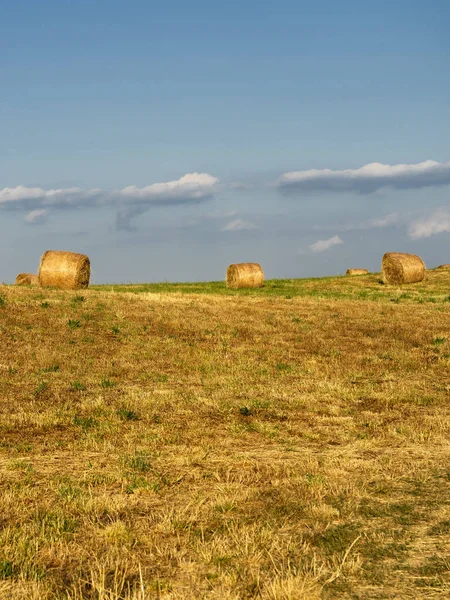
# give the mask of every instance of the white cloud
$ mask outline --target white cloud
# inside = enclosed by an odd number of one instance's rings
[[[391,187],[399,189],[417,188],[440,185],[450,185],[450,162],[441,163],[429,160],[416,164],[385,165],[380,163],[370,163],[358,169],[332,170],[328,169],[299,171],[285,173],[277,180],[276,185],[283,194],[293,194],[305,192],[323,191],[336,192],[355,192],[363,194],[369,194],[385,187]]]
[[[120,201],[120,206],[116,220],[116,229],[121,230],[132,230],[131,220],[136,217],[148,211],[152,206],[192,204],[197,204],[212,198],[216,191],[216,186],[219,181],[216,177],[203,173],[194,173],[186,175],[175,181],[154,184],[141,188],[134,186],[129,186],[116,193]]]
[[[40,224],[46,221],[49,211],[48,209],[37,209],[30,212],[26,215],[24,219],[26,223],[31,224]]]
[[[256,225],[246,221],[244,221],[240,219],[237,219],[233,221],[224,226],[221,231],[225,232],[226,231],[231,231],[250,230],[259,228]]]
[[[341,227],[333,225],[335,231],[343,232],[374,229],[375,228],[398,227],[406,228],[409,237],[413,239],[420,239],[446,232],[450,232],[450,207],[440,207],[427,214],[423,210],[419,211],[418,210],[401,213],[390,213],[381,218],[375,218],[363,222],[345,225]],[[314,231],[328,231],[332,226],[315,226]]]
[[[441,233],[450,232],[450,206],[448,207],[440,207],[427,214],[422,210],[416,210],[403,213],[390,213],[381,218],[375,218],[360,223],[350,224],[340,227],[333,226],[335,230],[342,232],[374,229],[374,228],[397,227],[406,228],[408,236],[413,239],[417,239],[426,238]],[[326,231],[330,229],[330,226],[315,226],[314,231]],[[329,239],[334,240],[337,236]],[[320,239],[316,244],[321,243]]]
[[[0,208],[24,210],[35,210],[46,207],[51,208],[58,208],[94,205],[99,203],[104,193],[99,189],[91,189],[85,190],[79,187],[46,190],[41,188],[35,187],[18,186],[14,188],[5,188],[0,191]]]
[[[155,204],[177,204],[190,203],[201,200],[212,195],[215,191],[215,187],[219,180],[217,178],[205,173],[192,173],[184,176],[177,180],[163,183],[157,183],[141,188],[134,186],[129,186],[119,191],[118,194],[121,199],[136,202]]]
[[[410,224],[408,232],[409,237],[416,239],[424,238],[444,232],[450,232],[450,209],[440,208],[432,213],[427,217],[415,221]]]
[[[390,213],[381,218],[375,218],[371,220],[367,223],[367,229],[374,228],[381,228],[388,227],[400,224],[400,223],[404,222],[404,217],[403,217],[397,213]]]
[[[333,246],[343,244],[343,240],[337,235],[336,235],[326,240],[319,240],[309,246],[310,251],[314,253],[322,252],[327,250]]]
[[[208,174],[202,173],[193,173],[185,175],[178,180],[161,183],[156,183],[142,188],[132,185],[119,190],[111,191],[96,189],[85,189],[77,187],[45,190],[39,187],[18,186],[14,188],[5,188],[0,191],[0,209],[24,211],[29,212],[25,219],[27,223],[34,223],[42,222],[51,210],[97,207],[106,205],[118,207],[117,224],[118,228],[128,229],[132,218],[146,212],[151,206],[166,205],[197,204],[213,197],[217,190],[218,179]]]

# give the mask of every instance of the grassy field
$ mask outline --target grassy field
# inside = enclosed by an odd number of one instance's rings
[[[0,598],[43,600],[247,599],[275,600],[449,598],[450,586],[450,271],[429,271],[426,281],[399,289],[380,285],[378,275],[304,280],[269,281],[263,290],[228,291],[223,283],[98,286],[78,293],[0,285]]]
[[[265,286],[256,293],[257,297],[274,296],[279,296],[287,299],[300,298],[356,299],[360,300],[403,301],[408,300],[420,303],[450,301],[449,276],[450,270],[436,270],[428,272],[427,281],[419,284],[405,286],[403,289],[383,286],[380,279],[380,274],[372,274],[350,278],[345,276],[320,278],[302,279],[269,280],[265,282]],[[249,289],[233,290],[227,289],[223,281],[204,283],[166,283],[144,284],[106,285],[91,286],[93,290],[104,291],[141,293],[159,293],[218,294],[232,296],[255,296],[255,290]]]

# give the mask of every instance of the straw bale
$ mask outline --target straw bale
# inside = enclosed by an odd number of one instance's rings
[[[347,269],[346,274],[348,276],[363,275],[368,274],[368,270],[366,269]]]
[[[396,285],[419,282],[423,280],[425,276],[426,268],[422,259],[418,256],[413,254],[399,253],[394,252],[384,254],[382,261],[382,276],[384,283]]]
[[[86,255],[65,251],[53,251],[51,250],[44,253],[41,259],[39,271],[39,277],[42,287],[51,287],[74,290],[88,287],[90,278],[90,260]]]
[[[30,273],[19,273],[16,278],[15,281],[15,285],[28,285],[39,286],[40,284],[39,278],[37,275]]]
[[[226,274],[226,286],[233,289],[244,288],[260,288],[264,286],[264,273],[259,263],[239,263],[237,264],[232,264],[228,266]]]
[[[444,269],[450,269],[450,264],[442,264],[435,268],[438,269],[446,270]]]

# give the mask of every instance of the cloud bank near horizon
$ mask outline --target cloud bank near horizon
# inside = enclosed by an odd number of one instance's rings
[[[416,240],[430,237],[442,233],[446,233],[450,232],[450,206],[443,206],[434,209],[430,212],[422,211],[414,211],[402,213],[391,213],[387,214],[383,217],[370,219],[364,222],[349,224],[339,227],[334,224],[325,226],[321,226],[313,227],[314,231],[328,231],[332,228],[340,232],[362,231],[372,229],[394,227],[404,227],[409,238]]]
[[[134,185],[118,190],[85,189],[77,187],[46,190],[38,187],[19,186],[0,190],[0,209],[11,210],[26,212],[25,222],[32,224],[44,223],[53,210],[88,208],[94,208],[104,206],[112,206],[117,208],[117,229],[130,229],[132,218],[146,212],[153,206],[170,206],[196,204],[209,200],[214,196],[217,190],[218,178],[205,173],[192,173],[185,175],[178,180],[154,184],[140,188]]]
[[[328,169],[316,169],[283,173],[274,184],[283,195],[297,195],[310,192],[351,192],[365,195],[373,193],[383,188],[406,189],[415,189],[432,186],[450,185],[450,161],[442,163],[430,160],[415,164],[386,165],[379,163],[370,163],[358,169],[332,170]]]
[[[185,175],[176,180],[140,187],[133,185],[114,190],[74,187],[47,189],[22,185],[0,189],[0,210],[21,212],[27,225],[40,226],[48,222],[52,215],[58,211],[74,210],[105,207],[114,210],[116,214],[116,230],[134,231],[133,220],[156,206],[191,206],[214,199],[220,190],[226,189],[231,190],[242,189],[239,181],[221,185],[218,178],[207,173],[194,172]],[[309,192],[320,192],[332,194],[339,192],[369,194],[388,187],[395,190],[450,185],[450,162],[439,162],[428,160],[417,164],[384,165],[380,163],[372,163],[357,169],[333,170],[328,169],[291,172],[281,176],[277,182],[278,191],[286,195],[297,195]],[[416,240],[450,232],[450,206],[440,206],[393,212],[377,218],[369,217],[359,222],[338,224],[334,222],[328,226],[318,223],[311,231],[325,230],[335,234],[346,231],[393,227],[401,227],[410,238]],[[207,217],[236,217],[222,224],[221,231],[226,232],[257,229],[251,216],[249,221],[238,218],[237,211],[227,212],[220,211]],[[322,244],[339,237],[335,235],[329,240],[319,240],[308,248],[310,252],[322,251]],[[207,218],[196,216],[195,221]]]

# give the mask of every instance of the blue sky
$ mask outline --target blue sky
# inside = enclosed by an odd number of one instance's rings
[[[229,262],[260,261],[268,277],[299,277],[343,273],[349,266],[378,270],[384,251],[419,252],[429,266],[450,261],[450,43],[448,36],[450,5],[446,0],[379,2],[350,1],[179,2],[55,0],[0,2],[0,254],[0,281],[11,282],[19,271],[36,271],[41,253],[48,249],[67,249],[90,254],[95,282],[209,280],[222,278]]]

